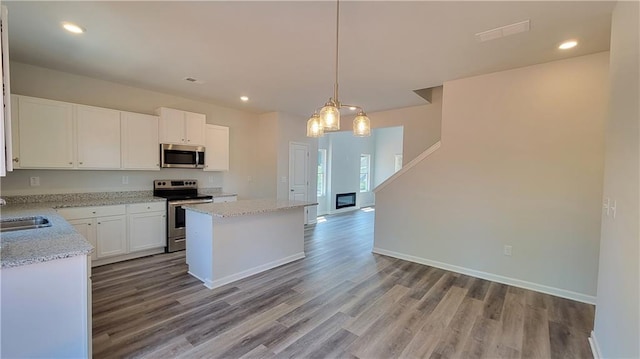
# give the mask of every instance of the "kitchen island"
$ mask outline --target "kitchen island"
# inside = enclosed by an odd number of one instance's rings
[[[241,200],[236,202],[197,204],[182,206],[186,211],[186,259],[190,274],[203,282],[205,286],[212,289],[287,263],[304,258],[304,213],[305,207],[318,204],[313,202],[265,199]]]

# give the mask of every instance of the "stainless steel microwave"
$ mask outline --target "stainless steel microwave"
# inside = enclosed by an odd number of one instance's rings
[[[201,146],[166,144],[161,144],[160,147],[161,167],[166,168],[204,168],[205,162],[205,147]]]

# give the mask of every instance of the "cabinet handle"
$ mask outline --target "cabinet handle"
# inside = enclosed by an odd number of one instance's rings
[[[150,209],[149,205],[147,208],[148,209]]]
[[[91,226],[91,223],[88,223],[88,226]]]
[[[67,163],[71,165],[74,163],[72,162]]]
[[[13,161],[17,163],[18,161],[19,163],[19,158],[17,157],[12,159],[14,160]]]
[[[97,222],[98,225],[102,224],[100,223],[102,222]]]
[[[92,214],[96,214],[96,211],[92,211]]]
[[[84,164],[82,163],[84,162],[79,162],[80,165]]]

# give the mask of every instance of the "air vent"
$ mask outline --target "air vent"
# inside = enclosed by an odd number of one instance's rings
[[[517,34],[523,32],[529,31],[530,27],[530,20],[526,20],[520,22],[500,27],[475,34],[477,41],[483,42],[500,38]]]
[[[204,84],[204,81],[202,81],[192,77],[187,77],[185,78],[184,79],[184,80],[190,82],[198,84]]]

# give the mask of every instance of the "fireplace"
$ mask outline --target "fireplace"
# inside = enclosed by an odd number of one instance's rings
[[[355,207],[356,205],[356,195],[355,191],[350,193],[341,193],[336,195],[336,209],[339,209],[347,207]]]

